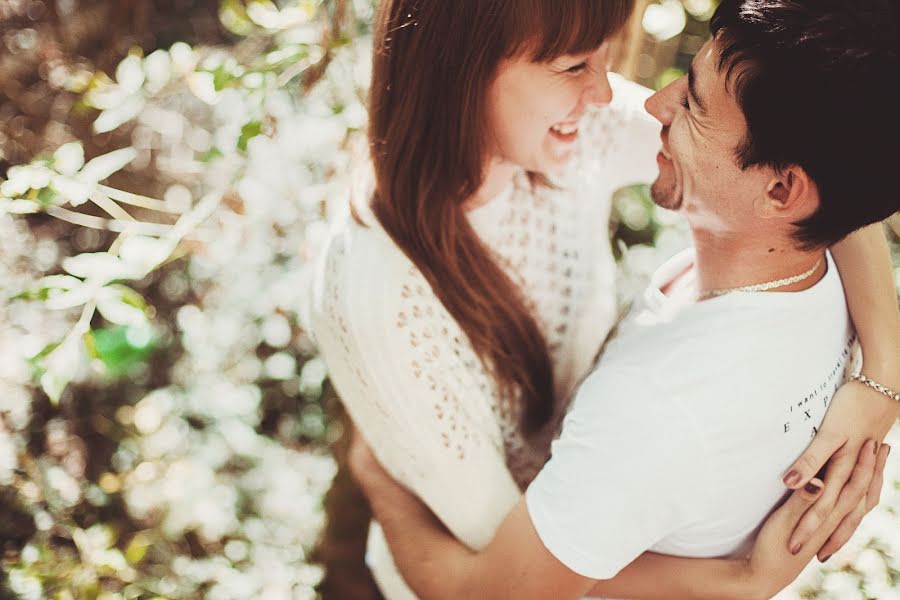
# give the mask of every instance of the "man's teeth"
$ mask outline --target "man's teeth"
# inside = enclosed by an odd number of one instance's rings
[[[558,124],[551,127],[552,130],[562,135],[570,135],[574,134],[578,132],[578,124]]]

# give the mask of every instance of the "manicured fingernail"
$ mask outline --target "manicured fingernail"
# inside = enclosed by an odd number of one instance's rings
[[[822,562],[820,563],[825,563],[834,555],[832,554],[833,555],[829,555],[820,561]]]
[[[802,544],[800,543],[795,543],[791,548],[791,554],[795,555],[799,553],[802,548]]]
[[[805,491],[810,494],[817,494],[822,488],[822,486],[816,482],[811,480],[811,481],[807,483],[805,487]]]
[[[790,487],[795,485],[799,482],[801,477],[799,472],[795,470],[791,470],[785,477],[783,481],[786,486]]]

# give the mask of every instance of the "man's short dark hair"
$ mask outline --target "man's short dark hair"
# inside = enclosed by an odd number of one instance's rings
[[[885,219],[900,208],[897,182],[900,178],[900,8],[899,0],[722,0],[710,23],[721,50],[718,64],[747,121],[748,133],[735,152],[742,170],[756,165],[783,169],[794,164],[803,168],[817,185],[821,205],[812,216],[796,223],[795,238],[808,248],[830,245],[863,226]]]

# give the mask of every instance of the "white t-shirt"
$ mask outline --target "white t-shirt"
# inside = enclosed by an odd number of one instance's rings
[[[829,255],[827,275],[812,288],[799,292],[734,293],[695,304],[680,303],[660,293],[659,284],[671,281],[694,260],[690,249],[663,265],[641,302],[627,318],[596,369],[582,385],[565,420],[562,435],[552,446],[552,458],[527,490],[527,506],[539,536],[547,548],[571,570],[593,579],[609,579],[646,550],[680,556],[711,558],[746,553],[759,525],[786,492],[781,476],[808,445],[825,414],[830,398],[839,386],[855,339],[838,273]]]

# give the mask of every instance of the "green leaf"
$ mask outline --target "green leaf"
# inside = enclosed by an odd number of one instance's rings
[[[659,90],[685,75],[685,71],[676,67],[671,67],[662,72],[658,77],[655,83],[655,88]]]
[[[146,301],[142,295],[133,289],[121,284],[112,284],[107,286],[107,289],[114,290],[119,296],[122,302],[128,305],[143,311],[147,310],[148,306]]]
[[[246,152],[249,140],[261,134],[263,126],[261,121],[257,120],[253,120],[245,124],[242,128],[240,137],[237,146],[242,152]]]
[[[48,344],[38,353],[28,360],[35,372],[35,376],[38,376],[44,372],[44,369],[42,363],[43,359],[59,346],[62,342],[60,339],[60,341],[52,342]]]
[[[97,356],[111,376],[118,378],[126,376],[138,365],[143,363],[152,353],[155,348],[155,340],[151,335],[148,341],[146,328],[136,328],[125,326],[114,326],[94,330],[94,341]]]
[[[224,154],[218,147],[214,146],[208,150],[200,157],[200,161],[204,163],[208,163],[213,161],[224,156]]]
[[[213,87],[218,92],[223,90],[238,81],[238,79],[232,72],[227,69],[225,65],[220,65],[208,72],[212,74]]]
[[[83,337],[86,349],[88,354],[90,358],[95,359],[99,359],[100,357],[97,349],[96,338],[93,330],[90,330],[85,333]]]
[[[56,203],[57,196],[56,192],[52,189],[48,187],[40,190],[37,195],[37,200],[40,205],[44,207],[49,206]]]
[[[141,561],[145,556],[150,545],[150,541],[146,536],[141,533],[137,533],[129,543],[125,551],[125,558],[130,564],[135,565]]]

